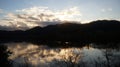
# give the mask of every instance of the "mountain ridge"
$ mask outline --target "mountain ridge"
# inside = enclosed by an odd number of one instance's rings
[[[24,31],[20,30],[12,31],[0,31],[0,38],[1,38],[0,40],[35,40],[52,41],[75,41],[80,42],[78,41],[83,42],[120,42],[120,21],[114,20],[96,20],[98,21],[94,21],[90,23],[85,24],[71,23],[66,23],[53,25],[49,25],[45,27],[40,27],[38,26],[28,30]]]

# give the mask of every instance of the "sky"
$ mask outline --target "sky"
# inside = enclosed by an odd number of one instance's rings
[[[112,20],[120,20],[120,7],[119,9],[120,4],[120,0],[0,0],[0,28],[5,29],[9,28],[14,29],[25,29],[30,28],[36,26],[46,26],[52,24],[64,23],[62,22],[64,21],[74,21],[82,23],[85,23],[96,20],[101,20],[105,19]],[[4,28],[5,27],[7,28]]]

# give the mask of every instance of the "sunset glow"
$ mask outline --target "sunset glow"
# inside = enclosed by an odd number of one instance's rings
[[[101,20],[106,19],[111,20],[120,20],[119,11],[120,13],[119,3],[120,1],[118,0],[99,0],[101,1],[95,0],[23,0],[22,2],[19,0],[12,0],[14,1],[6,0],[1,0],[0,3],[0,24],[2,27],[6,27],[10,29],[21,29],[23,30],[31,28],[37,26],[42,26],[42,27],[53,24],[63,23],[63,21],[73,21],[81,23],[87,23],[94,20]]]

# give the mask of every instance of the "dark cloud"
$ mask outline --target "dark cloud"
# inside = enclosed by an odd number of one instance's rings
[[[0,30],[7,30],[8,31],[17,30],[19,30],[11,26],[0,26]]]
[[[63,23],[60,21],[53,21],[55,22],[51,21],[52,22],[47,21],[45,22],[36,22],[37,25],[40,26],[44,27],[45,26],[58,24]]]

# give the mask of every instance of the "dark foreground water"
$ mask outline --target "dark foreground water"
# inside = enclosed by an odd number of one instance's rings
[[[8,46],[8,51],[9,49],[12,53],[12,55],[8,58],[12,60],[13,67],[120,67],[120,47],[118,46],[114,48],[112,47],[104,47],[100,45],[99,46],[96,44],[86,44],[86,46],[80,47],[71,47],[65,48],[59,47],[61,48],[57,47],[56,48],[45,46],[47,45],[42,44],[38,46],[39,45],[24,42],[20,43],[6,43],[4,44]]]

